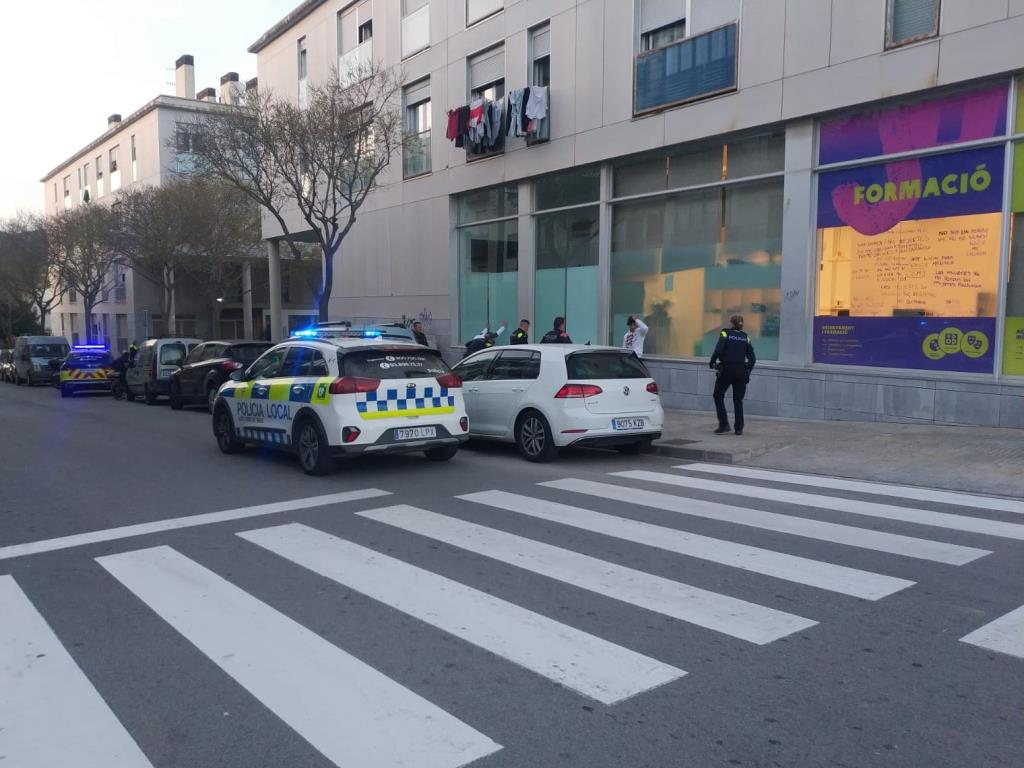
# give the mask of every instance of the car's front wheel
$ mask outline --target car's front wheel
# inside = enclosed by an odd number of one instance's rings
[[[184,403],[180,385],[176,383],[170,384],[169,399],[170,407],[172,410],[179,411],[183,409]]]
[[[306,474],[315,476],[327,474],[336,467],[326,437],[316,421],[308,416],[296,426],[294,437],[294,443],[302,469]]]
[[[217,410],[213,418],[213,429],[220,451],[226,454],[235,454],[241,452],[244,448],[244,443],[238,439],[228,408],[224,407]]]
[[[521,455],[529,461],[534,462],[545,462],[553,460],[558,452],[550,427],[544,416],[536,411],[527,411],[520,416],[516,423],[515,436],[518,449]]]
[[[207,407],[210,413],[213,413],[218,392],[218,388],[212,382],[207,388],[206,395],[207,403]]]
[[[144,385],[144,393],[143,395],[145,403],[150,406],[156,404],[157,396],[149,387],[148,385]]]

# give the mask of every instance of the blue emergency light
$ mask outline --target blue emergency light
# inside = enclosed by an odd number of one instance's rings
[[[299,337],[306,338],[315,337],[319,335],[318,329],[313,328],[309,329],[304,329],[296,330],[293,334],[294,337]]]
[[[364,338],[378,338],[382,336],[382,332],[374,330],[367,330],[362,333]]]
[[[98,344],[81,344],[79,345],[73,345],[72,349],[76,351],[107,351],[106,345]]]

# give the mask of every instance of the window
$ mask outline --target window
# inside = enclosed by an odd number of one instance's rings
[[[277,348],[268,352],[258,359],[248,370],[245,378],[249,380],[261,378],[272,378],[277,376],[286,352],[288,348]]]
[[[59,199],[58,198],[57,185],[55,182],[53,185],[53,196],[55,207]]]
[[[287,352],[281,374],[288,377],[300,377],[329,376],[329,371],[326,361],[319,351],[304,347],[290,347]]]
[[[83,167],[83,183],[84,191],[87,195],[88,193],[90,183],[89,178],[89,163],[87,162]]]
[[[498,101],[505,95],[504,74],[504,46],[498,46],[468,59],[469,102],[481,99],[485,101]],[[504,149],[504,142],[496,144],[494,148],[476,152],[472,151],[472,143],[467,141],[466,146],[467,159],[474,159],[502,153]]]
[[[110,191],[114,192],[120,189],[121,185],[121,179],[118,164],[119,146],[115,146],[109,150],[108,155],[109,160],[108,162]]]
[[[133,182],[138,180],[138,170],[137,155],[136,138],[134,134],[130,138],[131,164],[131,176]]]
[[[300,109],[306,108],[308,104],[307,79],[308,71],[308,60],[306,44],[306,38],[304,37],[299,39],[297,46],[297,62],[298,104]]]
[[[430,43],[430,17],[429,0],[402,0],[401,45],[402,58],[406,58],[415,54],[428,47]]]
[[[187,351],[185,345],[180,343],[170,343],[161,345],[159,355],[159,364],[162,366],[181,366],[185,359]]]
[[[477,381],[483,379],[490,365],[496,358],[498,354],[498,350],[490,350],[479,354],[475,356],[470,360],[464,361],[458,364],[453,371],[464,381]]]
[[[193,348],[188,354],[184,361],[184,365],[190,365],[204,359],[204,356],[215,348],[215,345],[204,345],[200,344]]]
[[[638,37],[635,41],[636,51],[634,74],[634,114],[640,114],[735,90],[737,86],[738,23],[734,23],[691,37],[685,37],[685,19],[667,17],[669,5],[678,9],[679,3],[666,0],[641,0],[641,25]]]
[[[466,25],[469,26],[502,10],[503,8],[503,0],[466,0]]]
[[[1002,373],[1011,376],[1024,376],[1024,143],[1017,143],[1013,149],[1013,184],[1011,201],[1012,221],[1009,272],[1007,276]],[[1024,82],[1018,81],[1018,94],[1016,124],[1016,132],[1024,131],[1024,100],[1019,94]]]
[[[485,377],[489,380],[530,380],[539,378],[541,356],[539,352],[522,350],[503,350]]]
[[[403,174],[406,179],[431,172],[431,114],[430,83],[429,78],[404,88],[403,97],[405,119],[403,149]]]
[[[550,86],[550,27],[547,23],[530,30],[529,36],[529,53],[531,61],[531,70],[528,77],[530,86]],[[537,131],[529,134],[526,140],[529,145],[545,141],[550,138],[550,107],[548,117],[541,119]]]
[[[77,303],[77,291],[73,288],[69,288],[67,294],[68,298],[68,302],[72,304]]]
[[[641,379],[650,378],[650,374],[641,360],[633,352],[601,351],[599,352],[576,352],[566,357],[567,377],[571,380],[620,379]]]
[[[994,371],[1003,214],[1004,148],[1002,144],[907,157],[908,153],[945,143],[975,141],[1005,135],[1008,89],[1005,83],[826,121],[820,126],[819,157],[838,162],[887,154],[900,155],[895,159],[818,173],[817,242],[820,257],[814,327],[814,361],[820,363],[987,374]]]
[[[886,48],[893,48],[936,36],[939,28],[939,0],[887,0]]]
[[[65,175],[62,180],[62,184],[64,205],[66,209],[71,207],[72,203],[71,198],[71,179],[70,175]]]
[[[461,196],[458,201],[459,296],[461,341],[469,341],[486,325],[493,327],[502,320],[517,316],[518,298],[518,266],[517,189],[514,184],[471,192]]]
[[[766,136],[657,153],[619,162],[612,173],[615,197],[673,189],[669,194],[614,203],[612,211],[611,298],[610,341],[618,345],[628,317],[640,313],[651,330],[647,340],[647,353],[689,358],[709,356],[732,313],[746,316],[746,329],[754,338],[759,358],[777,360],[781,302],[783,182],[783,137]],[[739,183],[746,176],[771,174],[771,178]]]
[[[359,351],[351,352],[343,355],[339,352],[339,366],[346,376],[370,378],[385,380],[406,380],[410,378],[432,378],[446,374],[450,370],[438,351],[426,349],[407,350],[383,348],[379,350]]]
[[[101,198],[104,194],[104,175],[102,162],[103,158],[101,154],[95,157],[96,179],[96,194],[97,198]]]
[[[339,77],[343,82],[360,78],[362,73],[370,63],[372,58],[372,0],[363,0],[338,15],[338,39],[339,59],[338,63]]]

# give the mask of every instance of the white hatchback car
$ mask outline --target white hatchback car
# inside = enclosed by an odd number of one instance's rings
[[[624,453],[637,453],[661,436],[664,416],[656,384],[642,361],[634,353],[620,348],[554,344],[493,347],[468,356],[453,369],[462,381],[471,437],[515,442],[524,458],[533,461],[552,460],[562,446],[613,447]]]
[[[452,373],[437,351],[411,343],[374,339],[298,338],[276,345],[252,363],[244,373],[236,370],[218,392],[213,411],[213,431],[222,452],[237,453],[248,443],[296,452],[304,472],[321,475],[332,469],[336,456],[422,450],[431,461],[448,461],[469,436],[460,380]]]

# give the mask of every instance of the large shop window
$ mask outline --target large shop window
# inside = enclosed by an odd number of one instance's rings
[[[459,297],[460,338],[456,344],[470,340],[486,326],[496,331],[502,321],[517,322],[518,294],[518,261],[517,190],[514,184],[468,193],[458,199]],[[507,343],[507,330],[497,343]]]
[[[818,243],[820,258],[814,340],[814,362],[979,373],[993,372],[1001,239],[1004,148],[998,145],[866,165],[821,173],[818,180]],[[999,136],[1006,132],[1007,87],[1001,85],[826,122],[821,125],[820,152],[823,163],[870,157]]]
[[[1012,234],[1006,300],[1006,310],[1002,367],[1003,374],[1011,376],[1024,376],[1024,141],[1014,146],[1012,201]],[[1018,97],[1016,121],[1016,132],[1024,132],[1024,99],[1020,90],[1024,85],[1022,80],[1018,85]]]
[[[783,189],[783,138],[772,136],[683,150],[625,162],[615,169],[614,186],[616,197],[696,184],[701,188],[616,203],[613,208],[610,343],[619,344],[628,316],[640,312],[650,329],[645,346],[645,353],[687,358],[709,356],[731,315],[743,314],[760,359],[777,360],[781,289]],[[748,182],[725,183],[751,175],[770,177]]]
[[[566,318],[566,329],[572,339],[579,343],[601,343],[598,334],[599,310],[597,302],[598,290],[599,208],[596,204],[600,196],[600,167],[595,166],[542,177],[535,182],[535,206],[538,211],[551,208],[574,207],[549,213],[538,213],[535,218],[536,242],[536,262],[534,304],[535,334],[537,338],[551,327],[554,317],[559,316]]]

